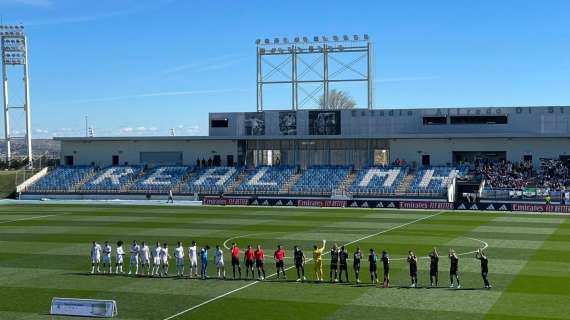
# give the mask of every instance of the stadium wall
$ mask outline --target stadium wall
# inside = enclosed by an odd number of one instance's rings
[[[375,148],[388,148],[390,163],[397,159],[404,159],[410,164],[422,164],[422,155],[430,155],[430,165],[448,165],[453,163],[453,153],[474,151],[497,152],[505,152],[508,161],[520,161],[526,156],[532,156],[534,164],[537,168],[541,158],[557,158],[570,155],[570,138],[564,138],[403,138],[399,139],[378,140],[383,143],[364,143],[364,147],[354,145],[346,150],[331,146],[329,150],[314,148],[292,150],[282,149],[282,164],[292,165],[327,164],[340,164],[353,165],[358,168],[373,164],[373,153]],[[243,158],[238,150],[238,140],[230,139],[220,139],[216,140],[205,138],[201,139],[185,140],[178,137],[162,137],[162,139],[113,138],[114,140],[102,138],[62,138],[61,156],[63,165],[66,156],[73,156],[75,165],[94,165],[103,167],[111,165],[113,155],[119,156],[119,165],[127,163],[131,165],[141,164],[141,152],[181,152],[183,165],[194,165],[197,159],[209,159],[219,154],[222,165],[228,165],[227,155],[232,155],[235,164]],[[276,141],[267,140],[259,145],[261,149],[273,147],[278,150],[280,146]],[[350,141],[355,140],[338,137],[336,141]],[[253,163],[248,157],[248,164]]]
[[[410,163],[414,161],[421,164],[422,155],[430,155],[432,165],[440,165],[451,164],[453,160],[453,152],[462,151],[504,151],[508,160],[516,162],[523,160],[524,156],[532,156],[534,167],[540,166],[540,158],[553,158],[557,159],[561,155],[570,155],[570,138],[485,138],[463,139],[449,138],[447,139],[394,139],[390,141],[390,157],[392,161],[397,158],[404,159]]]
[[[61,156],[63,165],[65,157],[73,157],[74,165],[93,165],[103,167],[112,165],[112,158],[114,155],[119,157],[119,164],[122,165],[126,164],[133,165],[141,164],[141,152],[166,153],[173,153],[178,152],[182,153],[182,165],[195,165],[197,159],[203,159],[207,160],[219,154],[221,160],[221,165],[227,165],[227,156],[230,155],[237,160],[237,144],[235,140],[216,140],[204,138],[205,139],[178,139],[178,137],[146,138],[138,138],[89,138],[71,139],[61,138]]]

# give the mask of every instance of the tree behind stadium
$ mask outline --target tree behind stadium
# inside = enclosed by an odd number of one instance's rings
[[[327,105],[325,105],[324,95],[320,97],[319,103],[320,109],[334,110],[347,109],[351,109],[355,107],[356,103],[352,97],[347,93],[343,91],[334,89],[329,92]]]

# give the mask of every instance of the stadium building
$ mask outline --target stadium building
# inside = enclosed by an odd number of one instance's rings
[[[495,190],[482,179],[471,174],[474,165],[483,161],[525,163],[539,167],[544,159],[568,160],[570,156],[569,107],[518,107],[500,108],[481,108],[309,110],[226,113],[210,113],[209,118],[209,136],[199,137],[170,136],[160,137],[76,137],[60,138],[62,167],[41,173],[19,189],[24,199],[51,198],[80,199],[124,199],[164,198],[170,190],[179,198],[204,199],[218,203],[260,204],[259,197],[266,197],[264,204],[282,204],[286,201],[314,200],[318,202],[301,202],[307,205],[347,205],[349,199],[360,199],[358,206],[369,206],[372,200],[377,206],[391,205],[380,201],[393,200],[441,202],[448,206],[465,200],[500,201],[515,202],[513,190]],[[565,190],[553,189],[549,193],[562,200]],[[536,193],[526,201],[542,202],[542,194]],[[341,202],[321,202],[328,199],[335,199]]]
[[[531,160],[538,167],[540,159],[570,159],[570,107],[517,107],[501,108],[480,108],[400,109],[381,109],[270,111],[234,113],[209,113],[209,136],[199,137],[87,137],[55,138],[61,142],[61,157],[66,165],[97,166],[102,167],[114,165],[185,165],[194,166],[198,160],[211,160],[218,166],[228,166],[255,167],[265,165],[281,165],[298,166],[303,169],[316,165],[335,165],[352,166],[356,169],[393,163],[398,159],[404,160],[413,167],[424,166],[447,166],[473,162],[478,159],[508,160],[514,162]]]
[[[207,204],[250,204],[465,209],[482,209],[478,203],[491,203],[484,208],[516,209],[515,202],[552,205],[570,202],[570,106],[403,109],[373,109],[372,45],[368,34],[348,36],[280,38],[257,40],[257,91],[256,112],[209,113],[209,136],[119,137],[60,137],[62,167],[43,170],[18,188],[23,199],[53,198],[76,199],[162,199],[172,192],[178,198],[201,200]],[[329,87],[340,83],[366,86],[366,108],[336,104],[341,100]],[[264,89],[275,85],[291,87],[290,110],[264,110]],[[532,210],[570,210],[570,206],[558,207],[537,207]],[[315,102],[322,107],[318,109],[302,108],[308,101]],[[305,86],[317,86],[312,91]]]

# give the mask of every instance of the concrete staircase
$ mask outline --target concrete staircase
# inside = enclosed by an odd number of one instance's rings
[[[400,194],[401,193],[406,193],[408,190],[415,176],[415,174],[407,174],[403,179],[396,191],[396,193]]]
[[[358,172],[359,171],[353,170],[355,171],[351,171],[339,186],[337,189],[339,191],[344,192],[348,192],[351,185],[353,184],[355,179],[356,179]]]
[[[292,175],[288,182],[279,190],[279,194],[285,194],[290,193],[290,191],[297,182],[298,182],[302,175],[302,173],[297,173],[293,175]]]
[[[123,186],[121,187],[120,192],[126,192],[130,191],[131,187],[134,186],[139,179],[143,178],[146,173],[146,171],[141,171],[138,175],[132,179],[127,183]]]
[[[185,176],[175,185],[172,188],[173,192],[176,193],[182,193],[183,191],[183,186],[187,184],[197,173],[196,171],[191,171]]]
[[[81,188],[81,187],[97,174],[98,172],[97,170],[93,170],[93,172],[84,178],[78,183],[74,186],[67,190],[69,192],[74,192]]]
[[[243,171],[243,172],[239,174],[233,182],[227,187],[225,192],[223,193],[229,194],[233,194],[237,188],[246,178],[250,172],[246,170]]]

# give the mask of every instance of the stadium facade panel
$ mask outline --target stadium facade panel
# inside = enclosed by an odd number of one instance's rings
[[[297,165],[304,168],[314,165],[351,165],[356,168],[393,163],[396,159],[404,160],[411,165],[447,165],[473,161],[477,158],[493,158],[513,161],[532,160],[537,166],[541,158],[557,159],[570,156],[570,107],[561,106],[525,107],[506,107],[408,109],[292,110],[273,110],[256,112],[209,113],[209,136],[199,137],[79,137],[57,138],[62,144],[61,152],[62,164],[107,166],[112,165],[162,165],[166,164],[193,165],[199,160],[211,160],[222,166]]]

